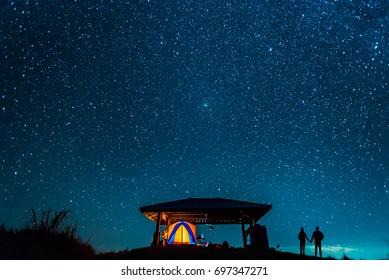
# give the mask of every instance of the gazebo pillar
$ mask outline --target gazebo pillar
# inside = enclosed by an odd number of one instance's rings
[[[243,248],[246,248],[247,244],[247,237],[244,224],[243,218],[241,218],[241,226],[242,230],[243,244]]]
[[[153,246],[155,247],[159,245],[160,235],[160,231],[161,217],[161,213],[159,212],[158,211],[156,225],[156,229],[155,234],[153,240]]]
[[[252,235],[253,237],[253,232],[254,222],[252,218],[252,216],[250,213],[249,218],[249,229],[250,239],[250,243],[251,245]]]

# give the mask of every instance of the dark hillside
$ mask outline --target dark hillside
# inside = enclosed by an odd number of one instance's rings
[[[130,251],[125,251],[114,253],[109,253],[101,254],[97,256],[100,259],[121,259],[144,260],[315,260],[319,259],[312,256],[301,256],[297,254],[277,251],[273,249],[267,250],[259,250],[247,248],[248,249],[238,248],[209,248],[182,246],[173,246],[169,247],[152,247],[135,249]]]

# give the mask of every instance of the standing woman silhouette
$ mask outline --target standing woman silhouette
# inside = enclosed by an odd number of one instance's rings
[[[298,235],[298,238],[300,242],[300,255],[305,255],[305,248],[306,240],[308,240],[309,242],[309,240],[305,232],[304,233],[304,229],[302,226]]]

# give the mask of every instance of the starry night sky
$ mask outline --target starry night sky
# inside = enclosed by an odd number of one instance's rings
[[[30,207],[40,210],[70,209],[72,221],[77,222],[81,236],[100,251],[144,247],[150,244],[155,224],[139,213],[140,206],[190,197],[217,197],[272,204],[273,208],[259,223],[267,225],[270,246],[280,245],[280,250],[298,252],[297,232],[304,225],[308,236],[318,224],[325,235],[323,255],[340,256],[344,253],[355,258],[388,258],[389,247],[384,240],[389,240],[389,170],[388,23],[389,2],[382,0],[334,0],[330,1],[292,0],[230,1],[220,0],[78,1],[1,0],[0,5],[0,222],[9,227],[21,227],[29,223]],[[234,246],[242,246],[240,225],[198,228],[212,243],[227,240]]]

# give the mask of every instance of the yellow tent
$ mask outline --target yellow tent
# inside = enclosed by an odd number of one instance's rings
[[[180,221],[172,225],[170,225],[168,231],[169,231],[169,235],[167,244],[170,245],[181,245],[185,244],[192,245],[196,245],[196,228],[194,225],[184,221]]]

